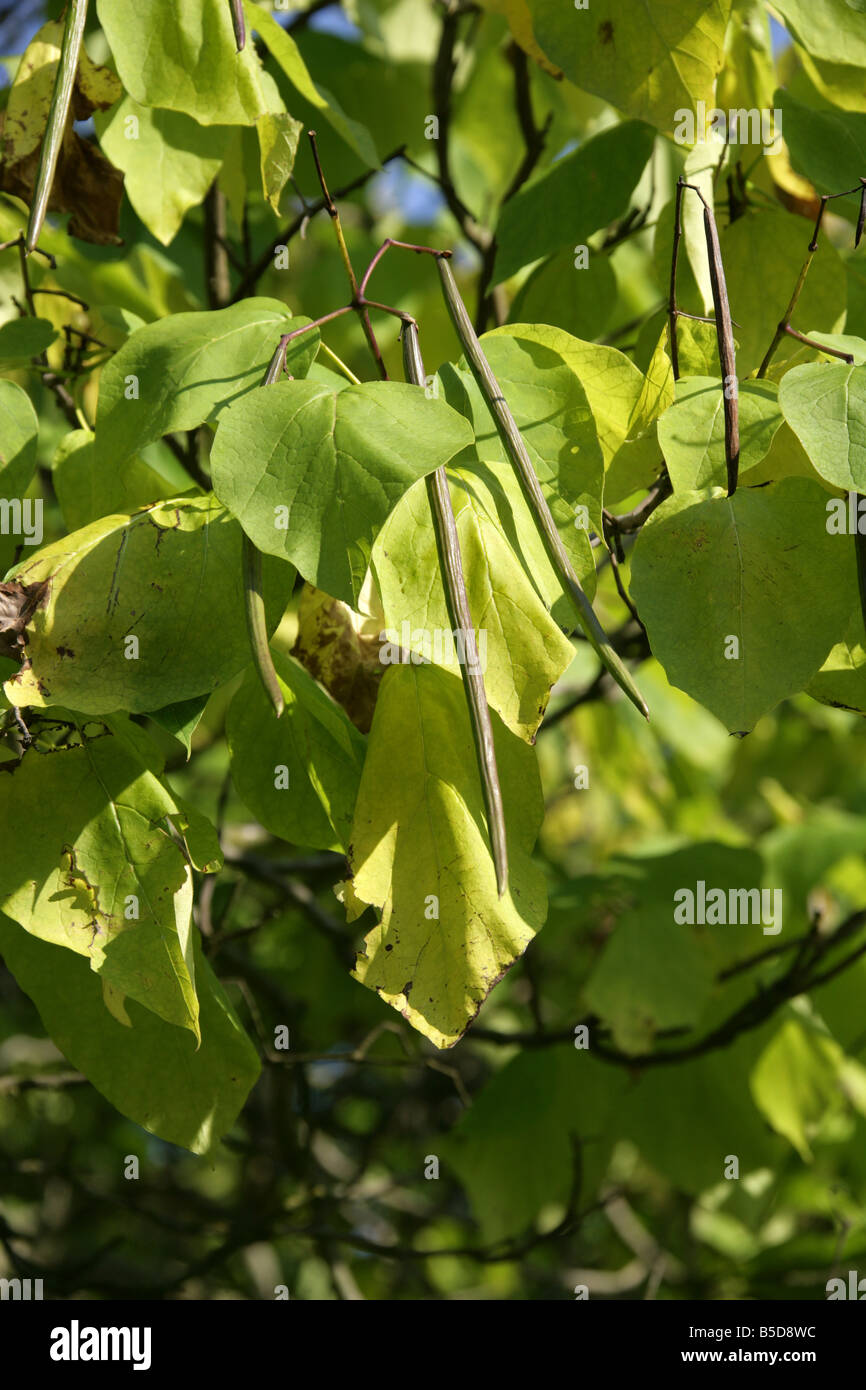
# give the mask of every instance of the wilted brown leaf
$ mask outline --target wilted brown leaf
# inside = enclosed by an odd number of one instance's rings
[[[122,97],[123,90],[118,78],[107,69],[94,64],[82,49],[66,128],[48,207],[50,211],[70,212],[69,234],[99,244],[117,244],[120,240],[117,231],[124,175],[111,164],[96,145],[78,136],[72,122],[87,119],[95,109],[107,109]],[[40,147],[46,128],[61,51],[63,23],[53,22],[43,25],[25,51],[9,96],[6,112],[0,113],[0,189],[18,197],[30,205],[39,162]]]
[[[38,606],[47,593],[48,582],[25,585],[16,581],[0,582],[0,655],[21,661],[24,649],[24,629]]]
[[[379,621],[358,614],[346,604],[305,583],[300,602],[298,635],[292,653],[329,692],[361,732],[369,733],[380,682],[384,669],[380,661]]]

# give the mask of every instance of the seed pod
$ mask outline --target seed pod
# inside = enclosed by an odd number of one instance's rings
[[[437,263],[448,309],[473,374],[495,422],[506,453],[516,472],[535,523],[563,590],[570,598],[583,631],[607,670],[640,712],[648,718],[648,708],[624,664],[614,650],[581,585],[565,549],[519,430],[475,332],[447,260],[439,256]]]
[[[245,20],[243,6],[243,0],[230,0],[233,27],[237,50],[239,53],[244,49],[246,37]]]
[[[87,12],[88,0],[70,0],[66,16],[61,52],[45,133],[43,138],[26,236],[25,245],[28,254],[36,248],[47,210],[70,107],[81,47]]]
[[[504,896],[508,881],[508,860],[504,811],[490,715],[468,600],[456,522],[445,469],[440,468],[427,478],[427,489],[437,542],[442,580],[451,621],[462,636],[461,672],[473,734],[487,815],[491,848],[496,872],[499,897]],[[425,374],[420,349],[417,326],[414,322],[404,322],[402,335],[404,371],[407,381],[419,386],[424,386]]]
[[[244,532],[243,541],[243,587],[247,626],[253,660],[263,686],[270,699],[278,718],[282,715],[285,707],[281,689],[270,651],[262,589],[262,557],[260,551]],[[283,335],[270,363],[262,385],[271,385],[277,382],[285,366],[288,335]]]
[[[854,535],[856,563],[858,580],[858,587],[861,611],[866,623],[866,535],[861,534],[858,527]],[[854,493],[854,516],[860,516],[860,504],[866,500],[860,493]]]
[[[728,496],[733,495],[738,482],[739,449],[738,398],[734,343],[726,283],[715,220],[709,206],[704,202],[704,222],[715,315],[719,357],[723,381],[725,429],[725,452],[727,472]]]

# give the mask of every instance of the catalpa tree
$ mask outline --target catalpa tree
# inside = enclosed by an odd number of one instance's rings
[[[866,819],[857,752],[866,705],[866,297],[860,245],[866,212],[866,26],[854,0],[649,0],[639,7],[609,0],[362,0],[294,7],[227,0],[73,0],[38,10],[6,70],[0,174],[0,668],[0,952],[73,1074],[147,1132],[199,1155],[270,1143],[259,1073],[280,1074],[305,1144],[319,1063],[380,1072],[377,1103],[411,1073],[455,1098],[454,1114],[422,1088],[415,1176],[449,1176],[430,1222],[473,1219],[500,1258],[581,1238],[581,1210],[605,1211],[618,1237],[595,1258],[616,1268],[625,1188],[649,1224],[682,1193],[695,1207],[658,1267],[639,1253],[638,1297],[650,1277],[711,1298],[747,1257],[756,1263],[736,1287],[790,1296],[766,1252],[816,1220],[828,1264],[842,1223],[862,1247],[862,991],[866,938]],[[786,1188],[820,1153],[838,1205]],[[338,1189],[339,1164],[324,1182],[338,1240],[359,1241]],[[303,1205],[323,1183],[289,1162]],[[763,1231],[771,1202],[785,1232]]]

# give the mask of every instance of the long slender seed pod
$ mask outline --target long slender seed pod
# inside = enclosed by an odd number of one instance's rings
[[[262,684],[279,719],[284,710],[284,701],[269,647],[262,587],[262,554],[248,536],[243,533],[243,581],[246,619],[251,648],[255,665]]]
[[[714,216],[708,205],[704,202],[704,222],[716,323],[718,349],[723,382],[725,430],[725,452],[727,472],[727,495],[732,496],[736,489],[738,480],[739,452],[738,388],[733,334],[725,276]]]
[[[674,380],[678,380],[680,375],[679,364],[677,321],[679,314],[676,303],[676,285],[679,247],[682,234],[682,203],[684,188],[684,181],[681,175],[677,182],[674,218],[674,228],[669,288],[668,309],[669,350]]]
[[[858,583],[861,611],[866,623],[866,535],[861,535],[858,528],[855,532],[855,548]],[[851,498],[853,495],[855,515],[859,517],[861,504],[866,500],[860,493],[849,494],[849,507]]]
[[[243,533],[243,582],[245,609],[248,632],[254,663],[263,686],[272,703],[278,719],[286,708],[271,654],[267,631],[265,609],[262,590],[262,554],[248,536]],[[272,358],[262,385],[272,385],[278,380],[285,366],[287,335],[283,335]]]
[[[45,133],[43,138],[25,242],[27,254],[31,253],[37,245],[47,209],[68,117],[87,13],[88,0],[69,0],[60,57]]]
[[[244,48],[246,40],[246,32],[243,0],[230,0],[231,13],[237,51],[241,52]]]
[[[469,712],[487,814],[490,842],[496,873],[499,897],[504,896],[508,881],[508,859],[503,803],[496,759],[492,725],[469,605],[456,522],[445,470],[443,466],[427,477],[427,490],[437,543],[442,578],[451,622],[461,635],[461,674]],[[403,360],[406,380],[418,386],[424,386],[425,376],[416,323],[407,321],[403,327]]]
[[[648,708],[630,674],[610,643],[575,572],[558,532],[521,435],[472,325],[447,260],[439,256],[437,263],[449,312],[475,378],[496,424],[508,457],[517,474],[536,525],[563,590],[570,598],[583,630],[607,670],[640,712],[648,718]]]

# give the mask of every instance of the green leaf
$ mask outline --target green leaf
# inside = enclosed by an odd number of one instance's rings
[[[443,401],[427,398],[417,387],[395,382],[371,382],[336,392],[317,382],[291,381],[255,393],[231,408],[221,419],[210,459],[215,490],[261,551],[291,560],[309,582],[354,605],[368,567],[372,542],[394,505],[413,481],[447,463],[473,442],[468,423]]]
[[[230,1129],[261,1070],[257,1054],[242,1028],[227,997],[201,952],[198,936],[194,933],[194,966],[200,1006],[201,1046],[197,1049],[184,1031],[162,1021],[156,1014],[131,1001],[127,1005],[132,1028],[124,1027],[106,1010],[99,981],[81,958],[37,939],[0,914],[0,953],[23,991],[34,1001],[46,1029],[61,1052],[120,1112],[160,1138],[202,1155]]]
[[[303,128],[301,123],[285,112],[263,115],[257,120],[256,125],[260,148],[260,161],[263,195],[276,215],[280,217],[280,204],[283,191],[292,173],[300,135]]]
[[[8,683],[15,704],[41,707],[60,703],[93,715],[121,708],[142,713],[207,693],[237,674],[250,660],[240,580],[242,534],[239,526],[211,495],[158,502],[133,514],[106,517],[44,548],[14,572],[22,584],[52,580],[47,604],[36,611],[25,635],[30,664]],[[276,627],[290,592],[292,575],[287,566],[266,566],[265,589],[271,631]]]
[[[832,648],[820,670],[806,688],[808,694],[820,702],[835,707],[866,713],[866,634],[862,612],[853,613],[846,636]]]
[[[125,191],[141,221],[163,245],[169,244],[178,232],[187,212],[200,204],[217,174],[227,150],[232,131],[230,126],[200,124],[182,112],[143,106],[128,95],[108,113],[94,118],[102,150],[115,166],[123,171]]]
[[[36,357],[46,349],[57,338],[57,331],[51,323],[45,319],[28,316],[9,320],[0,327],[0,362],[8,362]]]
[[[149,717],[156,723],[174,736],[184,746],[188,759],[190,758],[192,737],[200,721],[210,696],[206,695],[177,702],[149,712]]]
[[[795,367],[785,375],[780,386],[779,403],[786,420],[794,431],[817,472],[834,486],[863,492],[866,488],[866,366],[819,362]]]
[[[617,0],[594,0],[586,12],[577,12],[562,0],[527,0],[535,35],[544,52],[577,86],[602,97],[627,114],[648,121],[666,134],[673,130],[679,109],[694,109],[696,102],[703,99],[708,109],[714,107],[715,78],[722,67],[725,33],[732,0],[646,0],[625,12]]]
[[[124,89],[140,104],[184,113],[203,125],[252,125],[260,114],[282,107],[273,82],[262,68],[252,43],[247,43],[242,52],[237,53],[228,0],[150,0],[146,6],[135,0],[97,0],[97,13],[112,52]]]
[[[274,661],[285,703],[285,713],[278,719],[255,671],[249,672],[233,698],[226,720],[226,732],[232,759],[232,778],[238,793],[258,821],[273,834],[292,843],[327,850],[347,850],[366,743],[339,706],[334,703],[298,663],[275,652]]]
[[[760,1056],[751,1078],[751,1089],[755,1101],[775,1130],[786,1137],[806,1163],[813,1157],[809,1141],[826,1111],[837,1107],[840,1099],[839,1071],[844,1055],[838,1043],[809,1023],[808,1019],[794,1017],[783,1022]]]
[[[760,365],[786,309],[807,252],[809,228],[804,228],[803,219],[780,211],[748,211],[719,234],[732,314],[737,321],[737,372],[741,378],[750,374]],[[798,302],[795,327],[807,322],[818,331],[836,332],[844,326],[847,291],[844,265],[834,247],[822,236]],[[774,355],[771,374],[801,347],[786,334]]]
[[[612,1144],[612,1114],[628,1085],[627,1076],[597,1061],[586,1051],[565,1047],[521,1053],[488,1080],[443,1143],[445,1161],[456,1171],[469,1197],[486,1244],[519,1235],[533,1226],[540,1213],[554,1205],[565,1207],[573,1194],[578,1158],[582,1193],[593,1192],[603,1175]]]
[[[759,1048],[758,1035],[749,1034],[736,1039],[725,1049],[691,1061],[647,1070],[624,1098],[618,1116],[621,1134],[632,1140],[648,1163],[668,1182],[686,1193],[696,1194],[723,1182],[728,1155],[737,1155],[742,1176],[778,1162],[779,1150],[748,1093],[748,1076]]]
[[[765,945],[760,926],[726,923],[722,926],[678,923],[674,917],[677,890],[696,892],[697,882],[704,881],[707,890],[760,887],[763,871],[761,858],[752,851],[709,842],[693,844],[664,856],[644,856],[617,861],[616,868],[623,874],[626,909],[622,911],[583,990],[584,1005],[611,1026],[616,1045],[626,1052],[651,1052],[656,1033],[666,1029],[693,1027],[701,1021],[711,996],[716,969],[739,957],[757,953]],[[716,945],[719,932],[724,938]]]
[[[850,855],[861,861],[866,849],[866,817],[847,813],[834,807],[818,805],[807,809],[799,823],[779,825],[762,839],[762,854],[767,862],[767,879],[780,888],[785,906],[785,927],[792,935],[804,932],[814,921],[815,889],[825,887],[829,871]]]
[[[8,836],[0,872],[0,908],[33,935],[85,957],[111,991],[138,1001],[167,1022],[188,1029],[200,1040],[191,935],[192,875],[185,858],[162,822],[178,808],[169,791],[137,758],[133,742],[113,736],[110,725],[73,717],[68,721],[74,742],[51,754],[28,751],[13,772],[0,779],[0,813],[5,824],[20,824],[27,832]]]
[[[577,625],[572,603],[563,593],[560,580],[554,571],[519,481],[507,457],[484,400],[468,367],[445,364],[437,375],[446,400],[468,418],[476,432],[475,454],[458,472],[491,516],[495,516],[505,537],[544,604],[561,627],[570,632]],[[543,476],[542,487],[575,572],[590,599],[595,591],[595,566],[586,523],[600,508],[600,496],[577,491],[582,483],[564,446],[562,470],[559,474],[555,437],[557,420],[583,425],[579,434],[587,449],[597,450],[584,412],[575,407],[575,397],[580,397],[580,385],[564,377],[558,403],[563,408],[549,421],[537,421],[546,458],[526,440],[536,471]],[[510,406],[518,405],[518,426],[532,430],[535,418],[524,410],[539,396],[530,383],[524,391],[518,378],[506,388]],[[500,386],[499,368],[510,371],[505,355],[495,351]],[[587,507],[586,517],[577,510],[579,504]],[[593,481],[599,477],[597,465],[593,467]],[[559,431],[564,445],[566,436],[560,424]]]
[[[474,757],[468,712],[460,679],[433,665],[390,667],[380,687],[352,830],[352,898],[381,909],[381,922],[369,932],[356,964],[356,977],[375,991],[439,1048],[457,1043],[491,989],[525,949],[545,918],[546,900],[543,875],[529,857],[544,813],[534,752],[493,717],[496,752],[507,822],[510,889],[500,900],[488,842],[481,785]]]
[[[649,126],[639,122],[626,122],[604,131],[552,165],[550,169],[504,205],[497,229],[497,254],[493,279],[495,284],[506,279],[523,266],[564,247],[585,244],[591,234],[626,212],[629,198],[652,152],[654,133]]]
[[[719,366],[717,332],[714,324],[680,318],[677,328],[680,373],[682,378],[694,376],[713,376]]]
[[[172,486],[141,459],[134,456],[128,459],[118,468],[112,460],[97,457],[93,432],[81,429],[70,431],[61,441],[52,463],[52,479],[66,526],[70,531],[79,529],[104,516],[129,511],[171,495]]]
[[[228,308],[206,312],[178,313],[148,324],[131,335],[102,372],[96,422],[96,447],[98,460],[111,460],[115,466],[169,432],[193,428],[212,418],[217,419],[226,406],[260,385],[282,334],[309,323],[309,319],[293,319],[287,306],[276,300],[253,298]],[[318,349],[318,331],[311,330],[289,344],[286,369],[295,376],[303,376]]]
[[[820,668],[832,645],[843,637],[858,599],[853,546],[826,531],[825,492],[812,482],[793,477],[758,489],[739,488],[732,498],[691,492],[677,495],[658,508],[642,530],[632,558],[631,593],[649,635],[651,648],[671,681],[716,714],[732,732],[748,732],[776,703],[802,689]]]
[[[262,6],[243,1],[248,31],[257,32],[273,58],[302,97],[322,114],[332,127],[370,168],[378,168],[380,162],[373,139],[364,125],[345,114],[333,95],[325,88],[314,82],[292,36]]]
[[[693,1027],[700,1019],[712,990],[712,965],[698,943],[673,921],[671,901],[621,915],[601,959],[583,990],[587,1008],[611,1025],[615,1044],[624,1051],[640,1054],[651,1050],[654,1033],[670,1028]]]
[[[519,290],[509,310],[509,323],[548,324],[590,340],[603,334],[617,299],[617,281],[608,255],[590,253],[589,265],[584,269],[576,267],[574,249],[568,248],[549,257],[535,269]]]
[[[658,423],[658,438],[674,491],[697,491],[710,486],[726,486],[724,403],[722,380],[700,376],[678,382],[676,403],[668,409]],[[758,464],[768,452],[775,434],[782,422],[778,401],[778,389],[774,383],[762,380],[742,382],[738,387],[740,446],[740,477]]]
[[[0,379],[0,497],[10,498],[23,496],[32,478],[37,459],[39,424],[28,394],[16,383]]]
[[[488,703],[514,732],[531,742],[544,713],[551,688],[573,661],[573,648],[557,626],[508,543],[481,480],[463,472],[450,478],[450,488],[463,562],[469,606],[476,634]],[[411,651],[457,673],[462,656],[453,631],[439,569],[435,534],[432,527],[426,486],[422,480],[408,491],[384,526],[374,547],[372,566],[384,609],[383,651],[408,663]]]
[[[801,102],[789,92],[781,91],[776,94],[776,103],[781,109],[786,142],[793,167],[808,178],[820,193],[835,193],[857,186],[860,171],[866,166],[866,115],[839,111],[829,108],[819,109]],[[833,212],[857,218],[860,197],[856,194],[846,199],[835,199],[831,205]],[[856,76],[862,90],[864,74],[861,70]]]
[[[773,6],[790,32],[814,57],[864,68],[866,64],[866,37],[859,0],[823,0],[819,7],[806,0],[773,0]]]
[[[538,375],[534,415],[517,396],[523,415],[517,414],[518,425],[538,440],[537,453],[544,446],[551,455],[554,438],[540,428],[544,416],[541,410],[542,389],[551,390],[556,380],[551,371],[557,357],[577,377],[591,409],[605,469],[610,469],[622,448],[646,433],[654,421],[674,401],[674,382],[661,339],[645,376],[620,350],[587,342],[545,325],[513,324],[494,330],[483,338],[485,350],[499,376],[494,360],[504,348],[497,340],[507,336],[516,338],[523,356],[522,369],[533,386]],[[558,410],[547,427],[550,434],[555,426],[560,435],[574,435],[577,422],[566,416],[558,398]],[[578,448],[578,465],[585,477],[592,472],[595,460],[579,459],[579,448],[584,447],[581,436]],[[521,379],[515,375],[514,390],[519,393]],[[561,399],[565,394],[561,388],[558,394]]]
[[[584,344],[563,331],[543,325],[514,324],[484,335],[481,344],[522,434],[534,468],[564,540],[575,531],[575,507],[585,506],[593,529],[600,531],[604,460],[597,423],[581,371]],[[503,466],[504,452],[500,437],[480,391],[466,368],[462,372],[467,409],[474,426],[478,456],[486,462]]]

